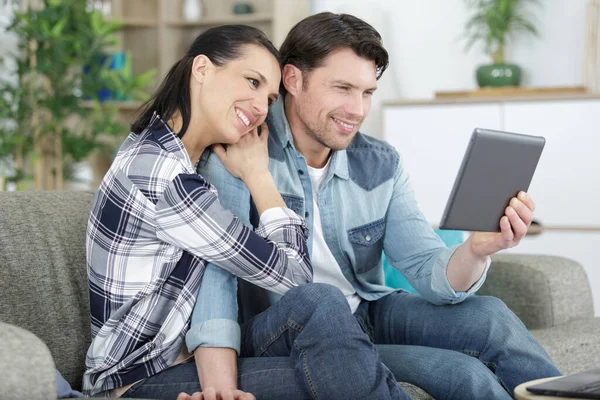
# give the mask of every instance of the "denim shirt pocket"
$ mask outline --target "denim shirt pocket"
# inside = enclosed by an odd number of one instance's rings
[[[348,230],[348,237],[353,249],[355,257],[355,269],[356,273],[365,273],[378,265],[381,259],[383,247],[383,239],[386,224],[384,218],[370,223]]]
[[[304,199],[299,196],[287,194],[281,194],[282,197],[287,207],[293,211],[302,218],[304,218]]]

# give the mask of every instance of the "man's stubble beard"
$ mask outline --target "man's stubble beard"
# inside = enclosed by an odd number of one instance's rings
[[[332,150],[343,150],[347,148],[355,137],[358,130],[362,124],[362,121],[358,124],[357,129],[342,145],[335,142],[336,134],[328,132],[328,124],[335,124],[330,114],[327,114],[323,126],[312,126],[307,123],[307,119],[304,118],[305,115],[309,115],[310,113],[305,105],[304,101],[299,108],[300,113],[298,115],[304,126],[308,135],[323,146]],[[319,118],[316,124],[320,124],[321,120]],[[306,101],[307,102],[311,101],[309,97]]]

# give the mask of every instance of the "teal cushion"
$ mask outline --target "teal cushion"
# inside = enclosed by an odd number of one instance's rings
[[[408,281],[402,274],[402,273],[390,265],[383,253],[382,257],[385,279],[385,284],[390,287],[397,289],[403,289],[412,293],[416,293],[416,291]],[[434,232],[443,240],[447,247],[450,247],[464,242],[464,235],[463,231],[447,230],[439,230],[439,229]]]

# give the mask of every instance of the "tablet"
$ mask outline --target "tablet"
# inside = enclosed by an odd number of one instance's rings
[[[543,137],[477,128],[473,132],[445,208],[440,225],[440,229],[475,231],[500,232],[500,221],[511,199],[521,191],[527,191],[533,176],[545,144]]]

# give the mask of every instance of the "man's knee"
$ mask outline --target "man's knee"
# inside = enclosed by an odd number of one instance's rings
[[[460,365],[456,365],[451,380],[453,383],[451,390],[455,393],[448,398],[482,398],[481,395],[492,396],[483,398],[509,398],[508,394],[494,373],[483,363],[479,359],[472,357],[461,357]]]
[[[290,289],[283,297],[287,297],[297,303],[302,304],[302,306],[313,310],[319,308],[335,308],[344,307],[349,308],[345,297],[339,288],[325,283],[309,283]]]
[[[481,332],[481,328],[485,327],[487,329],[488,341],[489,344],[496,342],[503,347],[508,337],[520,337],[527,334],[527,329],[517,316],[513,313],[503,301],[495,297],[487,296],[474,296],[470,314],[474,321],[478,321],[478,325]]]
[[[514,314],[506,305],[503,301],[496,297],[488,296],[474,296],[468,300],[470,300],[474,315],[480,320],[490,319],[495,320],[506,321],[506,318],[514,318]]]

